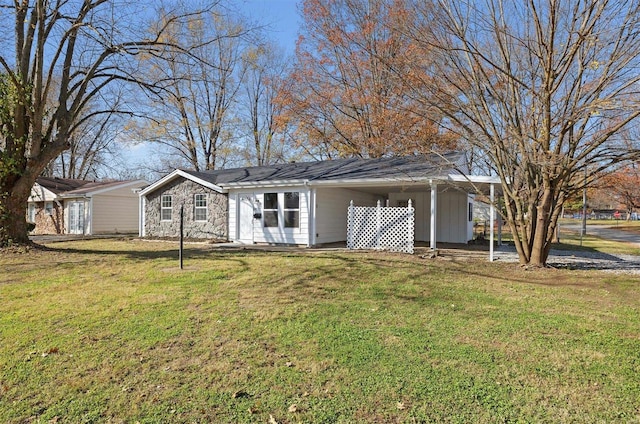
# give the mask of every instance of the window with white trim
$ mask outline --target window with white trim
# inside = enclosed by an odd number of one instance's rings
[[[300,224],[300,196],[299,192],[285,192],[281,193],[264,193],[263,218],[263,226],[266,228],[299,228]]]
[[[31,223],[35,223],[36,211],[36,205],[33,203],[29,203],[28,206],[28,212],[27,221]]]
[[[171,221],[172,219],[172,196],[170,195],[162,195],[161,198],[161,221]]]
[[[207,221],[207,194],[194,194],[194,221]]]
[[[45,202],[45,214],[50,216],[53,215],[53,202]]]
[[[284,192],[284,228],[299,228],[299,213],[300,215],[299,206],[299,192]]]
[[[279,227],[278,210],[278,193],[264,193],[263,219],[264,227]]]

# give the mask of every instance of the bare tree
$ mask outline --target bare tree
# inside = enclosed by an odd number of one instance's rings
[[[142,21],[140,11],[143,6],[138,2],[129,3],[104,0],[67,1],[61,0],[18,0],[11,2],[4,0],[0,6],[0,34],[11,41],[4,44],[0,56],[1,93],[0,110],[0,247],[15,243],[28,243],[25,210],[31,187],[48,163],[69,147],[69,137],[79,127],[94,116],[113,112],[107,88],[116,84],[135,84],[157,93],[160,87],[150,85],[147,79],[137,71],[137,58],[143,55],[151,57],[161,56],[168,47],[177,48],[174,42],[165,36],[167,30],[176,22],[189,20],[200,13],[175,13],[166,9],[163,20],[151,25]],[[93,100],[104,107],[86,114],[87,107]]]
[[[245,160],[249,163],[261,166],[280,161],[286,160],[286,148],[284,140],[286,128],[280,125],[277,119],[282,111],[281,105],[275,100],[283,84],[288,65],[283,52],[273,44],[261,44],[246,51],[244,58],[247,69],[243,83],[243,96],[239,106],[242,112],[241,128],[246,144],[244,151]]]
[[[242,58],[243,53],[247,46],[245,38],[249,31],[241,21],[221,9],[201,15],[197,21],[174,23],[170,29],[170,37],[180,46],[188,46],[188,52],[182,48],[168,49],[164,56],[150,58],[145,65],[154,80],[166,86],[165,95],[160,99],[154,99],[147,112],[148,119],[136,121],[136,136],[139,140],[158,144],[174,158],[166,164],[172,167],[186,165],[196,170],[215,169],[223,164],[232,147],[234,114],[233,107],[238,94],[245,69]]]
[[[640,6],[638,1],[564,0],[484,1],[438,0],[435,6],[416,1],[414,5],[422,23],[412,30],[415,43],[438,53],[436,60],[421,68],[425,75],[439,78],[441,83],[413,93],[426,105],[440,108],[455,129],[484,155],[502,181],[505,204],[505,217],[512,232],[521,263],[536,266],[545,266],[562,203],[612,165],[638,156],[637,146],[630,148],[624,139],[625,129],[636,124],[640,109],[638,101],[640,38]]]
[[[122,130],[122,124],[117,113],[113,112],[102,115],[97,115],[84,121],[74,131],[68,138],[69,148],[63,152],[47,166],[43,174],[47,176],[55,176],[63,178],[80,179],[100,179],[107,176],[111,171],[120,172],[113,166],[118,155],[118,136]]]

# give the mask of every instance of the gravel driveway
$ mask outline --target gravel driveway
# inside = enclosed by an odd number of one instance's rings
[[[597,252],[573,251],[561,251],[552,249],[546,265],[557,268],[576,269],[587,269],[600,270],[619,273],[623,273],[640,274],[640,256],[621,254],[612,254]],[[518,262],[518,256],[514,247],[505,245],[498,248],[495,252],[495,257],[497,261],[510,262]]]

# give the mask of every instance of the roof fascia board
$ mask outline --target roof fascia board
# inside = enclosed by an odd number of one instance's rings
[[[423,178],[389,178],[367,179],[357,179],[325,180],[313,181],[308,184],[312,186],[342,186],[346,187],[361,186],[399,185],[419,185],[430,184],[431,181],[441,180],[443,177],[433,177],[429,178],[425,177]]]
[[[393,185],[403,184],[404,185],[420,185],[429,184],[433,181],[445,183],[449,180],[449,176],[439,176],[435,177],[407,178],[388,178],[366,179],[347,179],[325,180],[291,180],[251,182],[226,183],[222,186],[229,189],[268,188],[275,187],[298,186],[303,186],[347,187],[368,186]]]
[[[269,181],[259,182],[255,181],[249,182],[245,182],[225,183],[221,185],[226,189],[242,189],[265,188],[273,188],[290,187],[305,186],[310,185],[308,180],[277,180],[273,181]]]
[[[448,180],[455,182],[464,182],[480,184],[499,184],[502,182],[498,176],[479,176],[469,175],[453,174],[448,175]]]
[[[108,187],[101,188],[97,188],[97,189],[93,191],[89,191],[83,194],[74,194],[68,195],[64,193],[59,196],[62,198],[87,197],[90,197],[94,195],[98,195],[103,193],[117,189],[125,188],[131,186],[140,184],[141,186],[149,183],[145,180],[137,180],[133,181],[124,182],[121,184],[115,184]],[[81,186],[78,190],[82,190]]]
[[[225,193],[228,191],[222,187],[206,181],[196,177],[182,170],[177,169],[172,172],[139,192],[139,196],[145,196],[149,193],[152,192],[170,182],[179,177],[185,178],[203,186],[211,189],[220,193]]]

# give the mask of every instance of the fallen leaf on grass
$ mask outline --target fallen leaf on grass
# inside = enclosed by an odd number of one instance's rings
[[[238,390],[232,394],[232,398],[235,399],[242,398],[246,398],[250,397],[249,393],[246,393],[248,392],[242,390]]]
[[[56,347],[52,347],[45,351],[40,355],[43,357],[45,357],[51,354],[54,354],[59,353],[59,349]]]
[[[296,404],[292,404],[288,409],[288,411],[291,413],[296,413],[298,408]]]
[[[278,424],[278,423],[271,413],[269,416],[269,420],[268,423],[271,424]]]
[[[398,410],[404,410],[405,408],[404,402],[397,402],[397,405],[396,406]]]

